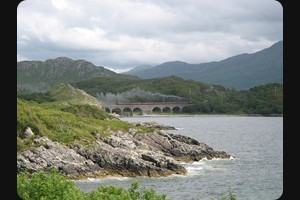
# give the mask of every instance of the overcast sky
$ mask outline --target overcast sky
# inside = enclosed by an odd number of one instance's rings
[[[25,0],[18,5],[17,12],[17,61],[28,60],[38,60],[43,61],[62,56],[68,57],[74,60],[81,59],[89,61],[98,66],[102,66],[112,69],[117,72],[121,72],[137,66],[146,64],[155,65],[165,62],[178,60],[190,63],[199,63],[222,60],[243,53],[253,53],[268,47],[283,39],[283,9],[280,3],[274,0]]]

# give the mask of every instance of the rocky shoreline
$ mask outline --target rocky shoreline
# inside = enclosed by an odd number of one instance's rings
[[[210,159],[215,158],[230,158],[230,154],[223,151],[217,151],[207,145],[189,137],[178,134],[170,134],[165,131],[176,128],[161,125],[152,122],[147,124],[137,123],[132,123],[136,126],[148,126],[156,129],[153,133],[137,133],[136,129],[132,128],[127,132],[117,131],[110,131],[111,135],[106,137],[102,137],[98,134],[93,134],[97,140],[87,145],[83,145],[85,141],[79,141],[70,145],[66,145],[52,141],[46,137],[42,137],[33,139],[34,148],[21,152],[17,156],[17,172],[21,172],[25,171],[34,172],[40,170],[49,170],[54,167],[61,173],[72,179],[99,178],[110,176],[118,176],[131,177],[142,176],[155,177],[168,176],[174,174],[184,175],[188,173],[180,162],[189,162],[198,161],[204,158]],[[25,140],[33,134],[28,134],[23,139]]]

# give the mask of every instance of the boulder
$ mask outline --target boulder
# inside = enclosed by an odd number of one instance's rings
[[[34,134],[31,129],[30,127],[27,127],[24,132],[21,133],[20,136],[22,139],[26,139],[34,135]]]

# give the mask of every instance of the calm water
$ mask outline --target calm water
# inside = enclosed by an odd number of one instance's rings
[[[274,200],[279,198],[283,191],[283,117],[251,117],[229,116],[182,116],[168,117],[143,117],[121,118],[124,120],[132,122],[143,121],[154,121],[179,128],[179,130],[167,132],[181,134],[189,136],[207,144],[216,150],[224,150],[235,157],[232,159],[226,159],[204,160],[185,165],[188,171],[188,176],[174,176],[163,178],[109,178],[100,180],[93,179],[78,181],[75,184],[84,191],[88,191],[96,189],[100,186],[114,185],[128,189],[133,181],[138,181],[141,188],[155,189],[159,194],[164,193],[170,198],[177,200],[192,200],[199,199],[204,200],[213,198],[220,199],[223,193],[228,194],[229,186],[239,200]]]

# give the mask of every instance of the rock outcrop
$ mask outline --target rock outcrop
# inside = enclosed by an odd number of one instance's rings
[[[26,139],[34,135],[34,134],[31,129],[30,127],[27,127],[24,132],[21,133],[20,136],[22,139]]]
[[[154,121],[150,122],[133,122],[132,124],[136,126],[144,126],[150,128],[154,128],[162,130],[176,130],[176,128],[175,127],[162,124],[160,124]]]
[[[186,170],[180,162],[186,162],[197,161],[205,157],[208,159],[217,158],[230,158],[229,154],[223,151],[216,151],[207,145],[187,136],[171,134],[166,133],[164,130],[158,130],[153,133],[138,134],[135,129],[131,129],[127,132],[117,131],[111,131],[111,135],[106,137],[102,137],[98,134],[93,134],[97,140],[87,145],[86,141],[79,141],[69,146],[55,142],[45,137],[35,138],[33,141],[35,148],[21,152],[17,155],[17,171],[19,172],[27,170],[31,172],[42,170],[48,170],[54,167],[64,174],[73,179],[77,179],[91,177],[102,177],[110,175],[127,176],[148,176],[152,177],[167,176],[173,174],[187,174]]]

